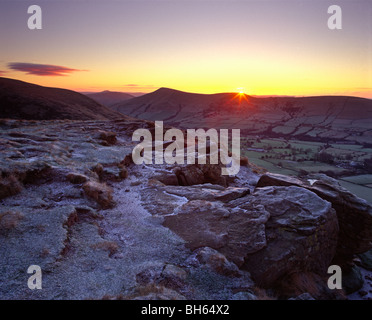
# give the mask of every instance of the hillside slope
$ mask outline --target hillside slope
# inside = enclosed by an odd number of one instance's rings
[[[289,136],[301,138],[346,140],[355,141],[362,143],[371,141],[372,135],[372,100],[363,98],[342,96],[286,97],[270,97],[262,98],[232,93],[210,94],[196,94],[183,92],[166,88],[161,88],[155,92],[114,105],[112,108],[124,114],[141,119],[152,120],[162,120],[171,125],[187,128],[239,128],[248,133],[257,134],[266,134],[276,136]]]
[[[87,96],[101,104],[107,107],[109,107],[115,104],[134,98],[134,96],[130,94],[122,92],[114,92],[106,90],[105,91],[94,93],[90,93],[85,95]]]
[[[83,120],[103,120],[123,118],[124,116],[115,112],[91,99],[79,93],[70,90],[45,87],[21,81],[0,77],[0,118],[24,119],[31,120],[49,120],[60,119]]]

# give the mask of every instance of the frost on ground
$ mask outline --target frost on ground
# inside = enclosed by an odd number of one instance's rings
[[[221,165],[133,165],[130,154],[136,144],[131,141],[133,131],[138,128],[154,129],[154,123],[138,120],[94,121],[74,121],[70,120],[44,121],[0,120],[0,299],[262,299],[308,297],[318,299],[345,299],[344,291],[330,291],[327,287],[327,267],[335,261],[349,266],[355,254],[367,251],[372,237],[369,227],[372,223],[371,207],[338,187],[333,181],[325,177],[307,177],[316,180],[314,184],[277,175],[263,175],[245,159],[237,177],[221,176]],[[29,265],[39,265],[42,270],[42,290],[30,290],[27,286]],[[349,201],[347,209],[357,218],[350,221],[341,201]]]
[[[0,224],[0,299],[83,299],[157,297],[172,299],[189,298],[212,298],[229,299],[235,294],[235,287],[242,287],[244,292],[252,285],[249,275],[235,279],[191,265],[187,262],[193,252],[184,246],[184,240],[162,225],[162,219],[152,215],[145,209],[152,204],[143,205],[141,197],[151,184],[151,178],[156,170],[152,167],[132,166],[128,179],[119,175],[124,166],[123,160],[132,150],[134,145],[131,140],[131,128],[149,124],[142,122],[137,123],[86,121],[18,121],[8,120],[1,123],[1,213],[10,212],[0,221],[13,219],[6,228]],[[87,180],[112,188],[111,205],[103,210],[99,200],[101,190],[88,194],[83,190]],[[27,288],[27,268],[31,265],[39,265],[43,273],[43,289],[33,291]],[[188,199],[164,192],[165,199],[159,199],[158,205],[168,209],[184,203]],[[117,141],[111,144],[101,138],[104,130],[117,132]]]

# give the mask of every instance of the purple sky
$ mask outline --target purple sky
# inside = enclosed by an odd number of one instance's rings
[[[372,97],[372,1],[280,1],[189,0],[115,1],[2,1],[0,3],[0,41],[1,45],[0,66],[0,75],[46,85],[88,91],[112,90],[125,91],[135,88],[142,91],[151,91],[162,86],[194,92],[212,92],[233,91],[241,87],[249,94],[289,94],[302,95],[325,94],[346,94]],[[29,30],[27,26],[27,7],[33,4],[39,4],[43,11],[43,30]],[[343,30],[331,30],[327,29],[328,5],[339,4],[343,12]]]

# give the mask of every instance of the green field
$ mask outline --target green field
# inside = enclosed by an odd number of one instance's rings
[[[341,185],[358,196],[372,203],[372,174],[360,174],[350,175],[353,171],[353,167],[347,169],[352,162],[354,166],[361,165],[364,160],[372,157],[372,149],[368,148],[364,148],[360,145],[340,144],[325,145],[324,143],[295,140],[273,139],[259,139],[255,137],[243,137],[241,152],[243,156],[247,156],[250,162],[266,169],[270,172],[294,176],[298,175],[305,172],[312,173],[317,173],[322,172],[337,178]],[[319,161],[317,157],[320,152],[326,152],[335,162],[326,163]],[[261,149],[260,151],[248,149]]]
[[[372,188],[356,184],[351,183],[341,179],[339,181],[342,186],[359,197],[364,199],[372,203]]]
[[[372,184],[372,174],[365,174],[367,175],[362,175],[347,177],[341,179],[344,180],[347,182],[348,182],[361,185],[368,185]]]

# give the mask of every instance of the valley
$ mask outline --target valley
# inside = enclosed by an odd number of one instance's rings
[[[367,164],[372,157],[372,148],[365,148],[361,145],[345,144],[325,144],[318,142],[295,140],[289,140],[281,138],[271,138],[262,139],[250,136],[242,137],[241,154],[248,157],[249,161],[271,172],[293,176],[302,176],[311,173],[323,173],[337,179],[342,186],[364,199],[372,203],[372,175],[371,170],[367,168]]]
[[[333,96],[305,97],[255,97],[237,93],[205,94],[194,94],[166,88],[162,88],[151,93],[113,105],[110,109],[136,118],[150,120],[163,120],[166,124],[182,128],[212,128],[241,129],[241,153],[253,163],[271,172],[295,176],[305,175],[309,173],[324,173],[339,180],[341,185],[372,203],[372,178],[371,174],[372,150],[372,100],[354,97]]]

